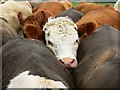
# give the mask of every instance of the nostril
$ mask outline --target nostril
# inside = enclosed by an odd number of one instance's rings
[[[64,63],[60,58],[59,60],[63,65]]]
[[[73,63],[75,62],[75,59],[74,59],[70,62]]]

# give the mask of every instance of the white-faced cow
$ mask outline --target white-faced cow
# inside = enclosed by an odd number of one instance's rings
[[[75,68],[77,66],[76,53],[78,46],[79,40],[77,31],[77,27],[76,25],[70,18],[66,17],[59,17],[55,18],[49,18],[47,23],[45,25],[43,29],[45,32],[46,45],[52,50],[60,62],[67,68]]]
[[[78,50],[78,54],[77,58],[80,63],[79,64],[77,68],[75,69],[74,76],[73,76],[75,81],[76,87],[77,88],[112,88],[118,88],[120,87],[119,83],[120,79],[119,77],[120,67],[119,68],[120,62],[120,53],[119,48],[120,44],[118,38],[118,37],[120,33],[117,29],[115,29],[108,25],[104,25],[95,32],[90,35],[86,38],[85,38],[83,42],[82,41]]]
[[[68,71],[57,61],[57,59],[50,49],[40,42],[35,40],[31,40],[25,39],[21,37],[17,37],[9,41],[3,46],[0,49],[0,55],[2,55],[2,85],[3,90],[5,90],[5,88],[70,88],[74,87],[72,78]]]
[[[14,29],[6,22],[8,21],[3,18],[0,18],[0,43],[1,45],[0,46],[4,45],[7,41],[17,36],[18,36],[18,34],[15,29]]]

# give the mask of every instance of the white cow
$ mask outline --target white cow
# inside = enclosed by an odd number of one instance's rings
[[[120,0],[119,0],[115,3],[114,8],[114,9],[120,12]]]
[[[32,9],[31,5],[27,2],[23,2],[11,1],[7,1],[3,4],[0,4],[0,17],[1,17],[7,20],[10,26],[14,28],[14,29],[18,31],[21,27],[20,23],[19,22],[17,14],[20,12],[22,12],[24,17],[28,17],[28,16],[32,15]]]
[[[64,65],[65,65],[66,68],[75,68],[77,66],[76,53],[76,52],[78,48],[79,38],[78,39],[77,27],[75,23],[70,19],[67,17],[60,17],[56,18],[48,18],[48,22],[45,25],[43,29],[45,32],[45,37],[47,46],[51,49],[52,49],[52,50],[60,62]]]

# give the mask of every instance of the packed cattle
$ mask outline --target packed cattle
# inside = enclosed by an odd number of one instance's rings
[[[103,25],[101,28],[97,29],[98,30],[86,38],[85,39],[80,45],[78,50],[77,59],[79,62],[79,64],[77,68],[75,69],[73,77],[75,78],[75,84],[77,88],[119,88],[119,81],[118,83],[119,77],[119,73],[120,67],[119,69],[120,61],[120,56],[119,58],[120,53],[119,48],[120,44],[118,40],[118,36],[120,33],[117,29],[110,27],[112,26],[107,25]]]
[[[119,0],[115,3],[114,7],[110,5],[100,5],[88,2],[80,2],[75,8],[72,3],[68,1],[48,2],[44,2],[16,1],[10,0],[8,1],[0,1],[0,18],[0,44],[1,42],[0,51],[0,56],[2,57],[0,60],[0,70],[2,67],[2,75],[0,71],[0,84],[2,84],[2,90],[10,89],[15,88],[50,88],[61,88],[70,89],[75,88],[79,90],[81,88],[120,88],[119,82],[119,74],[120,68],[118,65],[120,64],[119,49],[119,41],[118,37],[120,33],[120,23]]]

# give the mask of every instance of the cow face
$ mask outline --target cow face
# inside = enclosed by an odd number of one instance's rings
[[[59,18],[55,18],[53,19],[49,18],[47,23],[45,25],[43,29],[45,32],[46,45],[52,50],[60,62],[67,68],[75,68],[77,66],[76,53],[78,46],[79,40],[77,31],[77,27],[72,20],[67,17],[57,17]]]

